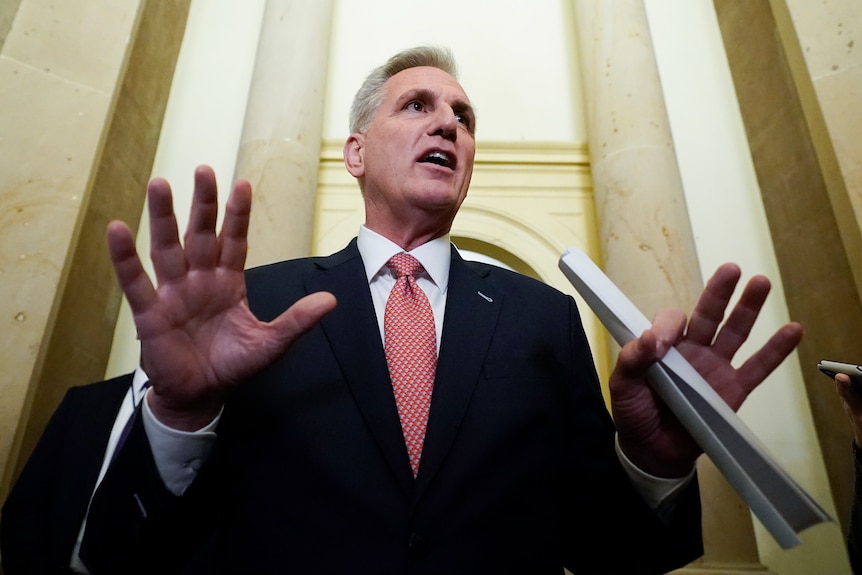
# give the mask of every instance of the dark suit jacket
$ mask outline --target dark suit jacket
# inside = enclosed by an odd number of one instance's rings
[[[72,551],[101,467],[108,440],[120,406],[132,382],[132,375],[126,375],[108,381],[70,389],[57,409],[4,504],[0,521],[0,545],[5,575],[67,573]]]
[[[326,289],[336,296],[339,306],[269,369],[238,389],[226,404],[215,452],[193,487],[211,497],[210,513],[202,525],[216,526],[210,543],[198,557],[208,564],[200,571],[233,573],[506,574],[562,574],[564,564],[575,573],[659,573],[684,564],[701,554],[699,510],[696,482],[681,496],[671,524],[662,524],[634,492],[614,453],[614,427],[607,413],[574,300],[540,283],[492,266],[465,262],[453,251],[443,333],[428,428],[418,477],[413,480],[393,397],[384,352],[356,241],[331,257],[288,261],[247,272],[249,304],[259,318],[269,320],[305,294]],[[136,529],[154,534],[145,523],[174,514],[147,500],[148,487],[117,471],[105,479],[105,499],[116,503],[134,491],[152,510]],[[115,526],[95,530],[101,555],[133,538],[118,532],[113,503],[92,510],[88,525]]]
[[[853,447],[855,474],[855,488],[853,505],[851,511],[850,522],[847,543],[850,561],[853,573],[862,573],[862,454],[854,442]]]

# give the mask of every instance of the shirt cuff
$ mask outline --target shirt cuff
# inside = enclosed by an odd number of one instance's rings
[[[616,454],[636,490],[653,511],[657,511],[666,504],[687,485],[691,482],[695,475],[694,469],[686,476],[682,478],[664,478],[655,476],[645,472],[632,463],[622,451],[616,436],[615,441]]]
[[[151,410],[145,397],[142,408],[143,424],[160,477],[169,491],[175,495],[182,495],[194,480],[209,455],[217,435],[215,431],[221,416],[221,411],[208,425],[194,432],[188,432],[174,429],[159,422]]]

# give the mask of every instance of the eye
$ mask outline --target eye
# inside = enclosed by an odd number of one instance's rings
[[[420,112],[424,111],[426,108],[425,103],[420,100],[412,100],[406,104],[405,109]]]
[[[472,134],[474,127],[473,117],[470,113],[466,112],[462,112],[456,111],[455,114],[456,121],[460,123]]]

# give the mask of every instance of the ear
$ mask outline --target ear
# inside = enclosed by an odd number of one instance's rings
[[[351,175],[356,178],[361,178],[364,174],[364,134],[358,133],[353,133],[348,137],[343,149],[343,156],[346,168]]]

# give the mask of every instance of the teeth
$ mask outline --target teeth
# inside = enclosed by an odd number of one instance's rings
[[[441,152],[434,152],[425,157],[424,161],[434,163],[439,165],[448,166],[450,165],[450,161],[449,156]]]

